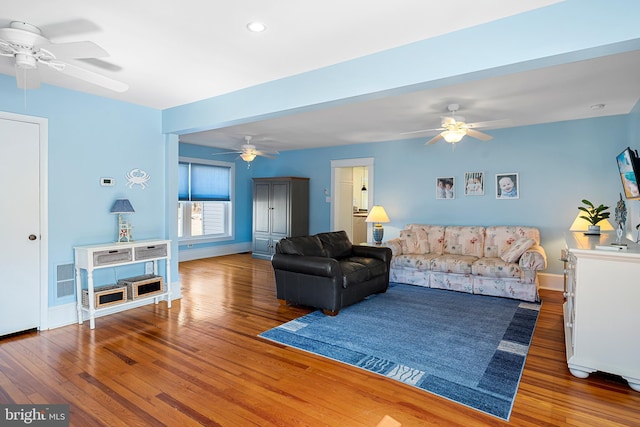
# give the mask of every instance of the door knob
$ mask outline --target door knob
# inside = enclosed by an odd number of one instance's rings
[[[37,239],[37,236],[33,234],[30,234],[28,237],[29,240],[33,241]]]

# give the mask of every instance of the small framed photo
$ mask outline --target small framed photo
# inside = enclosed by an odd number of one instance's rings
[[[436,188],[436,199],[455,199],[455,186],[454,188],[455,178],[453,177],[437,177]]]
[[[496,174],[496,199],[518,199],[520,194],[519,178],[518,173],[503,173],[499,174]]]
[[[479,196],[484,195],[484,172],[465,172],[464,179],[464,196]]]

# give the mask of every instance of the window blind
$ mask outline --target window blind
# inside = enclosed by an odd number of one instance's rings
[[[206,165],[202,164],[179,162],[179,182],[178,189],[180,201],[230,201],[230,167]]]

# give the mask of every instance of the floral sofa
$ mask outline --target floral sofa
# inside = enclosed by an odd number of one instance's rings
[[[477,294],[505,297],[528,301],[538,301],[538,283],[537,272],[546,268],[547,263],[546,254],[540,243],[539,230],[533,227],[515,226],[451,226],[420,224],[409,224],[400,233],[400,237],[390,240],[385,243],[392,251],[390,281]]]

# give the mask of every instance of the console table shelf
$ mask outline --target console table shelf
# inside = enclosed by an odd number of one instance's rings
[[[167,306],[171,309],[170,240],[142,240],[130,242],[113,243],[74,247],[78,320],[79,325],[83,323],[83,313],[87,312],[91,329],[95,329],[95,318],[98,314],[109,311],[114,312],[140,305],[146,301],[153,300],[157,305],[161,299],[167,300]],[[133,298],[133,295],[127,295],[127,299],[120,302],[106,304],[102,307],[96,307],[96,293],[101,289],[94,287],[93,271],[98,269],[119,267],[126,265],[153,262],[153,275],[158,276],[158,263],[161,259],[165,261],[166,279],[162,292],[156,292],[152,295]],[[87,282],[87,305],[83,304],[83,289],[82,270],[86,270]]]
[[[602,371],[623,377],[634,390],[640,391],[640,332],[635,321],[640,299],[640,288],[638,281],[640,274],[640,245],[624,238],[625,250],[608,250],[616,240],[616,235],[606,234],[595,236],[586,236],[582,233],[566,234],[567,256],[565,302],[563,307],[566,351],[569,370],[576,377],[587,378],[591,372]]]

